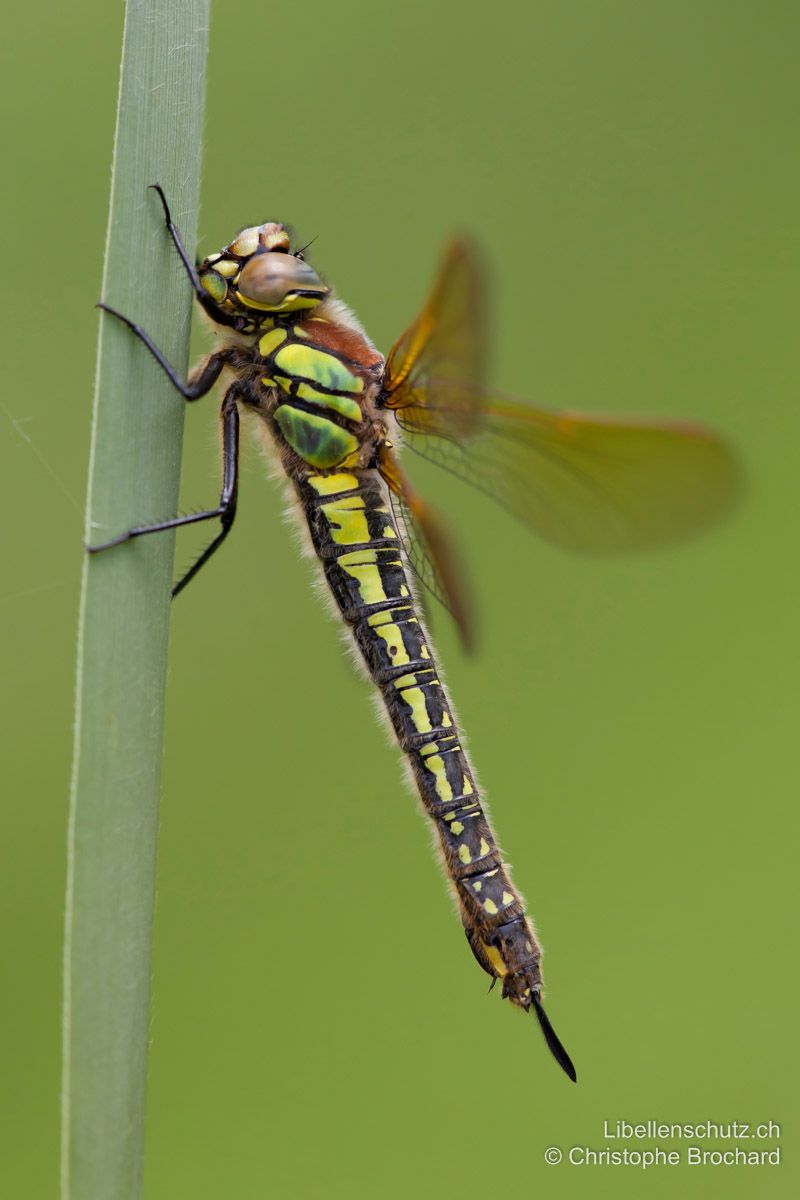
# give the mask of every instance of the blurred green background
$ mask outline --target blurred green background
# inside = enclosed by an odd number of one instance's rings
[[[244,224],[279,217],[316,240],[311,255],[385,351],[422,301],[447,232],[458,227],[479,234],[494,268],[494,378],[502,388],[549,405],[697,417],[723,430],[738,447],[749,478],[743,505],[725,525],[677,549],[625,559],[585,561],[550,549],[449,478],[423,478],[435,501],[476,535],[466,547],[483,618],[481,654],[468,661],[439,613],[434,628],[449,684],[517,882],[529,899],[545,946],[549,1010],[580,1071],[577,1089],[559,1073],[534,1026],[486,991],[446,895],[424,825],[373,713],[368,686],[354,674],[256,451],[248,454],[236,536],[174,609],[156,919],[146,1197],[431,1197],[480,1190],[558,1196],[791,1196],[799,1184],[788,1145],[796,1117],[796,970],[797,635],[798,288],[797,4],[703,0],[374,5],[358,0],[288,6],[240,0],[213,12],[200,246],[208,253]],[[61,8],[34,0],[4,16],[3,127],[4,380],[1,415],[6,569],[2,585],[5,775],[0,864],[3,1194],[52,1197],[57,1185],[62,909],[77,604],[92,381],[123,6],[91,1]],[[595,1168],[545,1165],[545,1147],[604,1146],[603,1120],[781,1122],[786,1162],[780,1167]],[[211,401],[188,413],[184,506],[204,506],[217,490],[216,419]],[[192,535],[178,544],[178,567],[192,559]],[[533,638],[516,634],[532,613]]]

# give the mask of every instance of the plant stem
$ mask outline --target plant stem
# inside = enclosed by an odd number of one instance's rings
[[[62,1135],[62,1200],[135,1200],[142,1185],[154,880],[173,535],[160,533],[84,559],[79,625],[74,754],[69,825],[64,964]],[[186,368],[192,296],[167,236],[158,198],[146,185],[162,183],[189,249],[195,241],[210,0],[127,0],[102,297],[145,326],[178,369]],[[86,523],[86,542],[105,540],[136,523],[176,512],[184,406],[141,344],[110,317],[102,316],[99,331]]]

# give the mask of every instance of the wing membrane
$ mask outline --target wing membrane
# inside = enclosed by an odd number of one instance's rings
[[[473,624],[468,592],[463,583],[464,576],[454,545],[436,514],[412,487],[396,458],[384,447],[379,468],[388,487],[396,527],[402,541],[409,565],[423,589],[441,603],[453,615],[465,648],[470,649],[473,643]]]
[[[446,468],[501,503],[547,540],[580,551],[614,551],[646,546],[678,538],[718,516],[729,507],[737,491],[738,469],[732,454],[713,433],[697,425],[547,411],[488,392],[483,385],[484,353],[487,337],[484,307],[486,288],[476,250],[470,243],[462,239],[451,242],[425,308],[389,353],[384,382],[384,404],[394,412],[410,450]]]
[[[489,495],[549,542],[579,551],[606,552],[639,548],[675,540],[720,516],[730,507],[738,491],[738,465],[720,438],[701,426],[685,423],[548,411],[487,391],[483,382],[487,334],[484,308],[486,289],[477,253],[469,242],[455,239],[449,247],[426,306],[388,354],[381,402],[394,413],[406,447]],[[400,511],[409,562],[423,585],[454,614],[466,642],[472,627],[462,579],[441,525],[410,485],[394,457],[385,452],[382,469]]]
[[[427,436],[412,407],[397,413],[409,449],[481,489],[551,543],[579,551],[614,552],[665,543],[685,535],[725,513],[737,493],[738,469],[733,455],[717,437],[698,425],[549,412],[508,400],[493,402],[485,394],[475,406],[477,432],[468,438]],[[428,397],[438,399],[435,384]],[[438,412],[443,427],[447,413]]]
[[[476,248],[466,240],[456,239],[449,245],[434,287],[422,312],[396,343],[388,356],[384,380],[385,403],[390,409],[406,411],[412,408],[415,426],[420,432],[463,438],[476,431],[480,415],[475,403],[475,387],[483,382],[488,332],[485,310],[486,286]]]

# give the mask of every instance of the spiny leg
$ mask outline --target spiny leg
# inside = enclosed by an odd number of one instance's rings
[[[235,518],[238,488],[239,428],[239,417],[236,397],[240,386],[235,383],[226,393],[221,410],[223,449],[223,481],[219,503],[214,509],[193,513],[146,525],[133,527],[124,534],[101,544],[88,546],[89,553],[98,553],[143,535],[165,531],[217,518],[221,520],[222,530],[186,574],[180,579],[173,589],[172,596],[177,595],[197,573],[219,547],[229,532]]]
[[[235,401],[237,387],[234,383],[227,393],[222,408],[223,432],[224,480],[219,506],[214,509],[132,528],[122,535],[98,545],[87,546],[87,550],[93,553],[110,548],[147,533],[158,532],[218,517],[223,521],[223,531],[188,574],[177,585],[172,594],[182,589],[223,540],[232,524],[235,512],[238,471],[238,411]],[[124,323],[143,344],[162,369],[181,396],[188,401],[196,400],[209,392],[234,353],[232,347],[224,348],[209,357],[194,378],[185,383],[149,336],[139,325],[111,306],[102,302],[97,306]],[[171,219],[168,206],[162,190],[154,184],[164,207],[169,232],[199,294],[202,290]]]
[[[163,210],[167,231],[180,258],[183,266],[196,297],[203,308],[210,313],[216,323],[235,328],[241,328],[241,318],[224,314],[213,302],[201,284],[196,267],[192,262],[184,246],[179,232],[172,219],[170,208],[163,190],[160,185],[156,183],[148,186],[158,194]]]
[[[147,333],[137,324],[118,310],[102,301],[96,306],[123,322],[145,346],[161,367],[176,389],[188,402],[200,398],[212,388],[226,363],[230,361],[234,351],[229,347],[211,355],[195,378],[185,383]],[[177,251],[192,287],[199,301],[205,307],[209,300],[208,294],[202,286],[194,266],[182,242],[179,232],[172,219],[170,209],[163,190],[159,184],[149,185],[158,195],[162,204],[167,231]]]
[[[221,545],[230,531],[236,514],[238,486],[239,444],[239,415],[236,400],[237,386],[233,385],[224,398],[221,412],[223,447],[223,481],[218,510],[207,514],[208,518],[218,514],[221,520],[221,530],[192,566],[180,579],[171,591],[173,597],[185,588]]]
[[[99,302],[97,307],[113,316],[126,325],[143,344],[162,369],[178,392],[188,401],[193,401],[207,394],[215,384],[221,372],[232,356],[233,350],[229,347],[212,354],[203,365],[195,379],[187,383],[182,380],[174,368],[144,330],[137,324],[117,310],[103,302]]]
[[[159,197],[163,208],[165,221],[167,230],[184,267],[188,278],[196,295],[201,302],[206,301],[208,297],[199,280],[196,269],[189,256],[184,246],[179,232],[173,221],[167,199],[160,184],[156,183],[148,186],[155,191]]]

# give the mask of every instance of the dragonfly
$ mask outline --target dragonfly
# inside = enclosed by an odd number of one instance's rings
[[[546,410],[501,395],[486,386],[486,289],[478,250],[466,237],[451,240],[426,304],[384,358],[352,313],[293,244],[289,228],[275,221],[244,228],[221,250],[192,263],[159,185],[153,185],[162,205],[165,224],[196,298],[219,334],[219,345],[183,380],[143,329],[107,303],[99,306],[129,327],[187,402],[203,397],[223,377],[226,384],[221,404],[223,479],[215,507],[134,528],[88,549],[102,552],[141,536],[206,521],[220,522],[212,541],[172,590],[177,595],[218,550],[231,531],[237,510],[241,414],[248,412],[283,470],[331,595],[378,691],[435,835],[469,946],[478,963],[516,1009],[535,1014],[550,1051],[572,1081],[576,1069],[543,1008],[542,953],[532,918],[504,862],[436,661],[420,596],[431,593],[451,611],[466,645],[473,642],[472,610],[445,525],[413,485],[401,462],[400,447],[432,461],[485,493],[550,542],[579,551],[618,551],[667,542],[711,521],[729,509],[737,488],[737,462],[721,438],[700,425]]]

